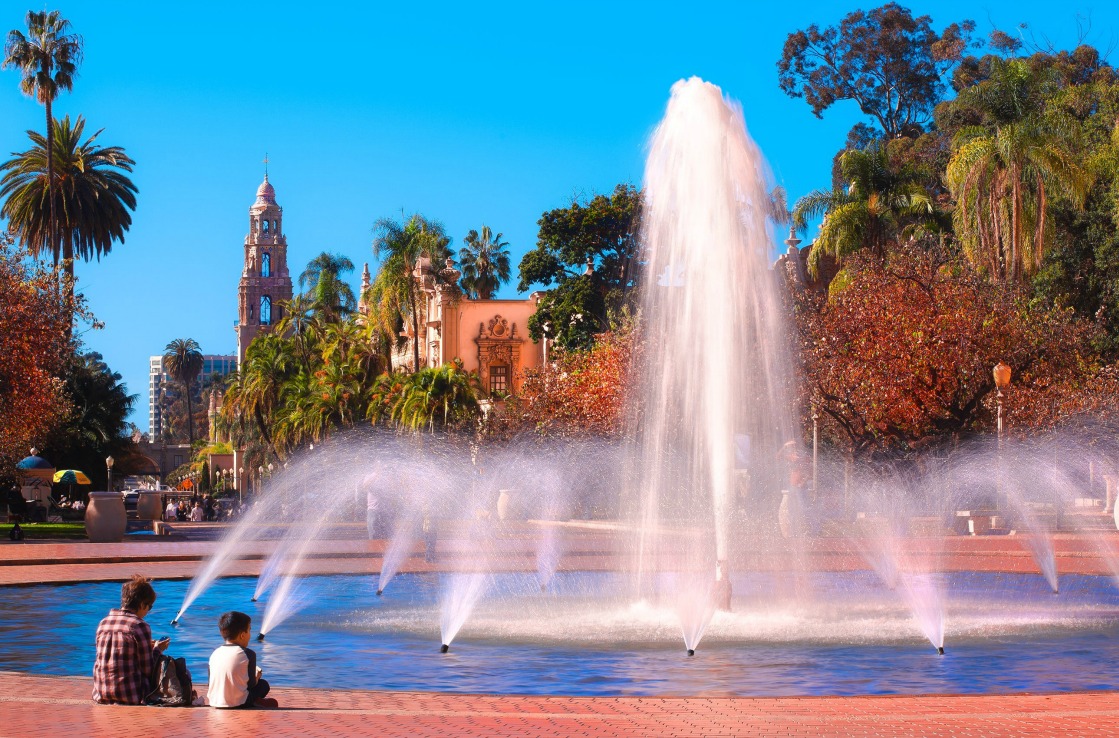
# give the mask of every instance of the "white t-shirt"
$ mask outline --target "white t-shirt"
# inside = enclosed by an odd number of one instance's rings
[[[165,513],[165,519],[169,521],[177,519],[178,507],[176,503],[173,501],[168,503]]]
[[[254,651],[235,644],[225,643],[214,651],[209,660],[208,703],[213,707],[240,707],[247,702],[250,687],[256,685],[256,655]]]
[[[203,522],[204,518],[204,510],[201,506],[197,506],[191,510],[191,522]]]

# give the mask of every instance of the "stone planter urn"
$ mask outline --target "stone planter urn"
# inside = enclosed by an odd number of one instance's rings
[[[782,490],[782,499],[778,509],[778,527],[783,538],[798,538],[803,536],[804,519],[800,495],[799,491]]]
[[[118,542],[122,540],[126,531],[127,521],[123,498],[119,493],[111,492],[91,492],[85,514],[85,526],[88,538],[92,542]]]
[[[138,496],[137,505],[137,518],[141,520],[148,520],[152,521],[161,520],[163,509],[160,492],[156,491],[141,491]]]
[[[497,512],[499,520],[506,520],[511,519],[512,515],[513,497],[513,490],[504,489],[500,491],[497,503]]]

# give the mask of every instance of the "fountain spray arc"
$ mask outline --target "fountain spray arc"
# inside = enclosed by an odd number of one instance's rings
[[[638,590],[644,594],[665,573],[672,572],[679,598],[729,601],[730,526],[736,500],[736,466],[760,464],[774,469],[782,445],[793,437],[792,411],[785,385],[789,365],[777,277],[769,267],[772,245],[767,164],[748,134],[740,106],[725,98],[717,86],[695,78],[675,83],[665,116],[651,139],[645,172],[642,240],[646,271],[642,329],[646,360],[640,395],[631,500],[639,500],[637,556]],[[685,642],[689,652],[695,648],[715,608],[690,606],[681,609]]]

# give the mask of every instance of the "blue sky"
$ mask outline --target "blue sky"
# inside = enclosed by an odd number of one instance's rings
[[[371,261],[372,224],[380,217],[419,212],[444,222],[456,250],[467,231],[484,223],[505,234],[516,262],[534,243],[540,213],[624,182],[640,184],[645,140],[660,118],[673,81],[698,74],[742,103],[748,127],[792,199],[829,183],[831,158],[858,117],[852,105],[840,105],[817,120],[803,101],[788,98],[777,89],[776,66],[786,34],[814,23],[833,25],[857,3],[634,2],[486,3],[338,3],[318,9],[308,2],[169,3],[100,1],[54,4],[85,38],[85,60],[73,91],[57,100],[56,116],[84,114],[88,131],[104,128],[100,143],[123,146],[137,162],[138,206],[130,233],[103,261],[77,265],[79,287],[106,328],[83,334],[88,348],[102,353],[137,397],[132,421],[147,430],[147,360],[174,338],[193,337],[207,353],[234,353],[237,290],[250,205],[262,176],[265,152],[284,217],[293,274],[323,250],[347,255],[358,265],[351,279],[356,288],[362,262]],[[1006,30],[1024,22],[1062,49],[1076,43],[1078,14],[1093,18],[1089,42],[1108,50],[1119,33],[1119,9],[1111,2],[1099,6],[1006,1],[983,6],[955,1],[908,3],[913,12],[930,14],[937,28],[967,17],[976,20],[983,35],[994,23]],[[18,93],[18,74],[0,72],[0,153],[26,149],[26,128],[43,129],[43,108]],[[9,0],[0,10],[0,29],[23,28],[24,6]],[[498,296],[516,297],[512,284]]]

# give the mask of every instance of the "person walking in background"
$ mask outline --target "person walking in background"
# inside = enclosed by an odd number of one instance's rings
[[[201,502],[196,502],[191,512],[190,518],[192,522],[203,522],[205,519],[205,512],[202,506]]]

